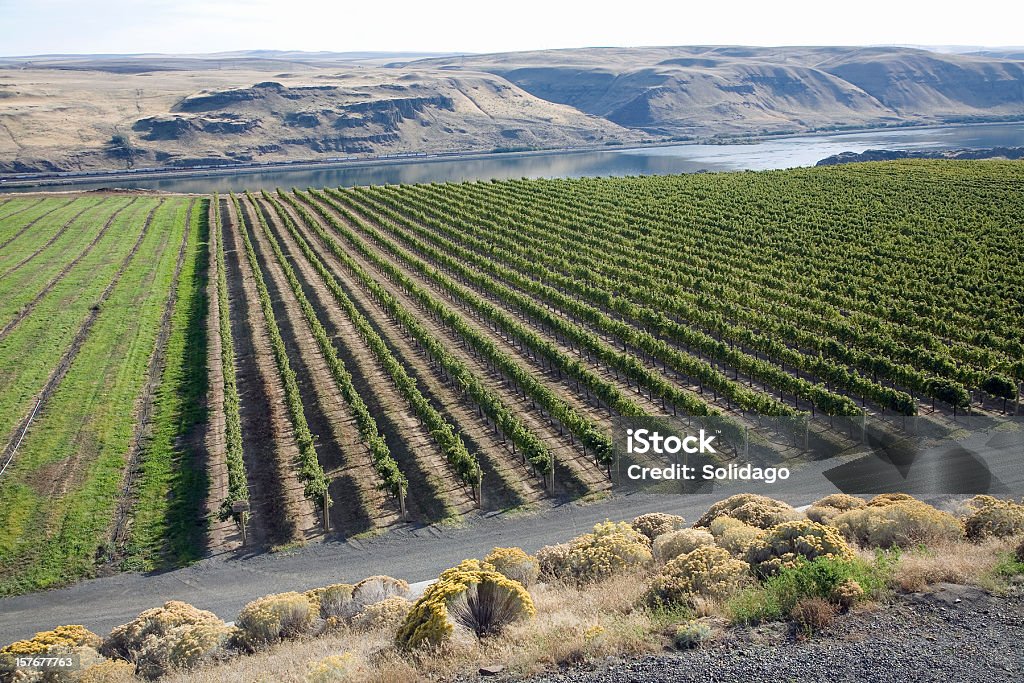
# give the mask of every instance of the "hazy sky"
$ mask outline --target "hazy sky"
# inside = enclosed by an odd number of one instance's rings
[[[447,51],[488,52],[562,47],[706,44],[800,45],[904,44],[1009,46],[1022,43],[1024,11],[1015,2],[990,0],[913,2],[890,0],[772,2],[764,0],[671,0],[659,2],[644,0],[569,2],[558,0],[423,0],[411,1],[217,0],[0,0],[0,56],[54,53],[207,52],[252,49],[351,51]]]

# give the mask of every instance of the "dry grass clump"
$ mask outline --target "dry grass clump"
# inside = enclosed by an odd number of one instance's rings
[[[97,663],[83,668],[78,675],[77,683],[136,683],[135,666],[127,661],[105,659]]]
[[[655,538],[653,550],[655,558],[661,563],[666,563],[678,557],[689,553],[702,546],[715,545],[715,537],[709,532],[702,529],[680,529],[681,530],[666,533]]]
[[[540,574],[541,570],[538,560],[524,552],[521,548],[515,547],[506,548],[496,547],[487,556],[484,561],[494,567],[496,571],[517,582],[527,588],[536,581]]]
[[[784,522],[801,520],[805,518],[804,514],[796,510],[785,502],[756,494],[736,494],[711,506],[708,510],[693,526],[698,527],[708,527],[716,519],[722,516],[727,516],[761,529],[767,529]]]
[[[649,540],[625,522],[606,522],[596,524],[593,532],[578,537],[570,542],[563,567],[556,569],[555,576],[562,580],[580,583],[587,583],[603,579],[630,568],[645,566],[652,561],[652,555],[649,549]]]
[[[331,683],[350,680],[359,668],[358,661],[352,653],[346,652],[340,655],[331,655],[313,663],[309,668],[306,675],[306,683]]]
[[[340,620],[348,619],[359,610],[353,600],[354,585],[341,583],[327,586],[308,591],[304,594],[311,605],[316,605],[320,618],[327,620],[335,619]]]
[[[744,557],[752,544],[764,535],[765,531],[763,530],[727,516],[720,516],[710,523],[709,530],[714,537],[717,544],[737,557]]]
[[[659,536],[682,528],[685,523],[685,519],[681,516],[664,513],[649,513],[636,517],[632,522],[632,527],[652,541]]]
[[[968,512],[963,521],[964,528],[967,538],[976,541],[991,537],[999,538],[1018,535],[1024,533],[1024,506],[1011,500],[1002,500],[986,495],[979,495],[968,501],[966,507]]]
[[[474,560],[466,560],[457,567],[442,572],[437,582],[428,587],[423,596],[415,603],[395,637],[396,645],[403,649],[440,645],[452,637],[457,626],[479,638],[499,633],[512,622],[532,617],[535,613],[532,598],[522,585],[495,571],[491,565]]]
[[[880,496],[872,500],[865,508],[850,510],[835,517],[831,524],[847,538],[865,547],[908,547],[920,544],[940,544],[952,542],[962,537],[963,531],[961,524],[954,516],[915,499],[889,499],[879,503]],[[902,494],[886,494],[892,496]]]
[[[713,600],[722,599],[741,586],[749,576],[749,565],[734,558],[724,549],[712,545],[700,547],[687,554],[677,557],[664,566],[651,582],[646,597],[648,603],[655,606],[695,606],[696,599],[701,598]]]
[[[807,636],[812,635],[831,624],[836,614],[836,607],[826,600],[820,597],[807,597],[797,602],[790,612],[789,617],[800,631]]]
[[[266,596],[248,603],[239,614],[236,620],[236,626],[239,630],[238,639],[240,643],[249,648],[255,648],[282,640],[295,638],[310,631],[321,606],[304,595],[295,591]]]
[[[755,574],[761,577],[772,576],[782,569],[794,567],[803,560],[814,560],[820,557],[826,557],[840,559],[852,559],[854,555],[852,550],[835,529],[809,520],[782,523],[770,530],[750,546],[747,553],[747,560]]]
[[[11,655],[45,655],[55,648],[64,648],[87,647],[96,648],[100,646],[101,638],[81,625],[67,625],[58,627],[49,631],[37,632],[31,639],[16,641],[0,649],[0,654]]]
[[[673,637],[673,641],[676,647],[680,649],[692,649],[698,647],[712,637],[714,633],[714,629],[703,619],[694,619],[686,622],[678,626]]]
[[[961,539],[912,549],[900,553],[893,571],[892,581],[895,587],[906,592],[919,592],[936,583],[950,583],[964,585],[976,585],[986,588],[993,588],[995,583],[993,577],[997,568],[1014,546],[1014,540],[990,538],[976,543]]]
[[[838,515],[849,510],[866,507],[867,503],[865,499],[842,493],[827,496],[813,503],[806,511],[806,516],[813,521],[824,524],[828,524]]]

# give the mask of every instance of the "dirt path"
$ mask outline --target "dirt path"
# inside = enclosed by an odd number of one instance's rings
[[[238,220],[232,202],[224,200],[221,209],[225,233],[224,244],[228,278],[232,333],[236,350],[237,378],[241,407],[241,422],[251,509],[249,542],[255,546],[283,544],[316,534],[319,526],[313,505],[305,498],[302,485],[297,478],[294,466],[299,454],[290,420],[285,408],[284,389],[273,358],[253,276],[245,253]]]
[[[178,285],[187,250],[191,239],[192,214],[197,200],[193,199],[188,206],[184,231],[176,259],[172,280],[161,318],[157,337],[147,370],[146,381],[136,401],[135,409],[136,419],[131,445],[126,456],[118,502],[110,535],[116,553],[121,554],[131,529],[130,511],[135,501],[135,482],[140,470],[140,461],[145,439],[150,432],[155,390],[160,382],[165,363],[166,346],[171,332],[171,323],[178,297]]]
[[[135,196],[131,201],[118,209],[111,215],[93,239],[78,256],[62,268],[29,303],[24,306],[17,316],[7,323],[0,331],[0,340],[2,340],[29,315],[38,303],[83,259],[88,256],[96,245],[108,231],[118,216],[138,200]]]
[[[419,378],[426,390],[441,402],[444,412],[462,428],[462,436],[470,451],[478,453],[484,476],[483,496],[485,509],[502,509],[524,505],[539,505],[545,496],[540,481],[532,478],[518,456],[513,456],[510,449],[478,413],[471,402],[465,399],[446,381],[440,381],[431,373],[424,374],[417,368]],[[289,214],[298,225],[299,217],[289,208]]]
[[[13,235],[0,245],[0,249],[2,249],[18,238],[41,220],[47,217],[51,214],[69,206],[77,198],[73,198],[68,201],[47,211],[41,215],[37,217],[21,228]],[[33,207],[26,207],[26,208],[13,213],[11,215],[18,213]]]
[[[303,284],[306,295],[325,328],[334,341],[340,357],[344,358],[353,376],[353,382],[377,421],[381,433],[387,440],[392,454],[409,481],[408,510],[411,519],[427,523],[472,510],[473,502],[461,483],[449,474],[447,464],[433,439],[409,408],[407,403],[384,368],[363,340],[357,329],[335,302],[320,277],[303,255],[289,232],[276,226],[277,237]]]
[[[303,399],[305,415],[311,431],[315,436],[320,464],[330,479],[329,491],[334,502],[331,508],[331,530],[345,537],[397,522],[400,516],[395,502],[374,486],[377,477],[353,417],[345,402],[280,265],[260,224],[252,222],[253,244],[260,261],[275,313]],[[260,202],[255,206],[245,200],[246,211],[252,216],[259,210],[269,225],[273,225],[275,215]]]
[[[237,548],[241,543],[241,532],[232,519],[221,520],[219,513],[228,492],[228,474],[226,458],[226,419],[224,409],[224,376],[222,360],[221,315],[218,293],[219,261],[217,255],[217,245],[222,239],[221,226],[215,221],[214,200],[210,200],[209,210],[208,282],[206,290],[208,305],[206,330],[207,338],[208,405],[206,430],[204,443],[206,448],[196,449],[206,461],[201,467],[208,475],[208,493],[205,499],[203,514],[208,521],[205,553],[212,554]]]
[[[469,349],[461,337],[426,313],[417,301],[403,289],[382,277],[379,282],[409,310],[422,312],[420,322],[437,338],[452,342],[448,349],[472,370],[506,405],[515,410],[521,421],[536,434],[544,438],[556,461],[556,485],[563,487],[569,495],[577,496],[593,491],[606,490],[610,485],[604,474],[578,447],[571,444],[568,433],[561,437],[550,421],[531,408],[532,402],[511,389],[509,382]],[[350,254],[367,272],[377,272],[377,268],[354,250]]]

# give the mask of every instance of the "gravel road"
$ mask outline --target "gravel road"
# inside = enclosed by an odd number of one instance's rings
[[[531,679],[531,683],[772,683],[776,682],[881,683],[999,683],[1024,680],[1024,593],[998,598],[972,587],[939,585],[934,593],[903,595],[895,603],[876,607],[870,611],[838,617],[832,625],[808,641],[796,642],[781,624],[728,631],[720,641],[697,650],[629,659],[612,659],[580,669],[544,675]]]

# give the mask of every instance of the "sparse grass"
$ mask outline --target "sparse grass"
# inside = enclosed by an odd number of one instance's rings
[[[914,592],[926,589],[928,585],[942,582],[949,583],[975,585],[991,590],[1001,588],[1007,577],[1000,569],[1013,569],[1007,562],[1011,556],[1016,539],[990,539],[980,543],[961,541],[929,546],[919,546],[901,553],[895,566],[892,579],[895,587],[906,592]]]

